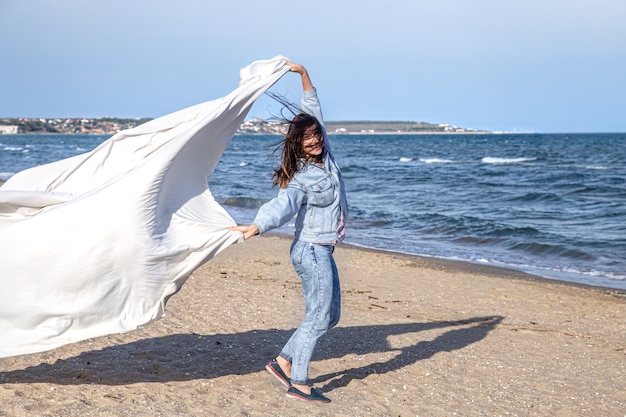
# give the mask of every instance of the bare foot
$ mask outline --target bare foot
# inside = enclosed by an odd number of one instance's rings
[[[290,378],[291,378],[291,362],[290,362],[283,358],[279,356],[276,359],[276,360],[283,372]]]

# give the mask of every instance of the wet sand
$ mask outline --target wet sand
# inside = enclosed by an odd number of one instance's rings
[[[133,332],[91,339],[39,354],[0,359],[0,416],[505,416],[626,416],[626,297],[623,292],[541,280],[515,271],[338,246],[335,254],[342,282],[343,314],[340,324],[329,332],[318,345],[310,371],[311,381],[333,400],[329,405],[316,405],[285,398],[285,389],[263,369],[266,362],[277,354],[304,315],[299,280],[288,259],[289,238],[268,235],[233,246],[197,270],[168,304],[166,317]]]

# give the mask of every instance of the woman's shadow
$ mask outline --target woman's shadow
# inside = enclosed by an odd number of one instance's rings
[[[346,386],[353,380],[363,379],[369,374],[382,374],[394,371],[428,358],[438,353],[461,349],[481,340],[502,321],[503,317],[499,316],[478,317],[465,320],[403,325],[369,326],[362,328],[357,328],[353,330],[361,334],[357,340],[367,340],[373,337],[380,341],[387,337],[379,338],[383,332],[387,336],[446,327],[456,327],[431,340],[424,340],[406,347],[392,349],[387,342],[384,348],[375,352],[400,351],[396,356],[384,362],[370,363],[358,368],[352,368],[342,371],[319,376],[312,382],[320,383],[330,381],[322,388],[326,391],[331,391],[336,388]],[[373,353],[369,351],[360,351],[357,347],[357,352],[349,352],[358,354]],[[335,341],[331,340],[327,343],[342,343],[339,335]]]
[[[111,346],[98,350],[86,351],[76,356],[50,363],[43,363],[20,370],[0,372],[0,383],[31,383],[44,382],[61,385],[95,384],[122,385],[145,382],[165,382],[215,378],[228,375],[243,375],[261,371],[268,360],[276,355],[294,330],[269,329],[228,334],[201,335],[195,334],[177,334],[140,340],[125,344]],[[325,391],[348,385],[353,379],[362,379],[373,373],[381,374],[393,371],[430,357],[437,353],[461,349],[481,340],[503,320],[502,316],[491,316],[454,321],[410,323],[368,326],[338,327],[331,330],[318,345],[314,360],[339,358],[349,354],[363,355],[384,352],[399,352],[396,356],[384,362],[378,362],[317,377],[313,382],[321,383],[329,381],[324,387]],[[445,328],[451,329],[432,340],[420,340],[420,334],[410,336],[416,342],[402,348],[392,347],[387,339],[391,336],[404,335],[405,339],[412,333]]]

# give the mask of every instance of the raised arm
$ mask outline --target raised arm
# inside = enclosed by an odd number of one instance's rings
[[[289,61],[286,64],[290,67],[290,71],[298,73],[301,75],[303,91],[301,105],[301,109],[302,111],[315,117],[322,125],[325,132],[325,125],[320,104],[315,87],[313,85],[307,70],[300,64],[296,64]],[[327,143],[326,132],[325,133],[325,146],[329,147]]]

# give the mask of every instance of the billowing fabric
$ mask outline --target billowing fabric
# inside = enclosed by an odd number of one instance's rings
[[[231,244],[242,240],[242,234],[228,229],[236,223],[213,198],[208,186],[208,180],[235,132],[256,99],[289,70],[284,57],[278,56],[269,60],[254,62],[240,71],[240,86],[224,97],[184,109],[114,135],[91,152],[26,170],[15,175],[0,188],[0,357],[39,352],[88,338],[131,330],[162,316],[167,298],[177,292],[195,269]]]

